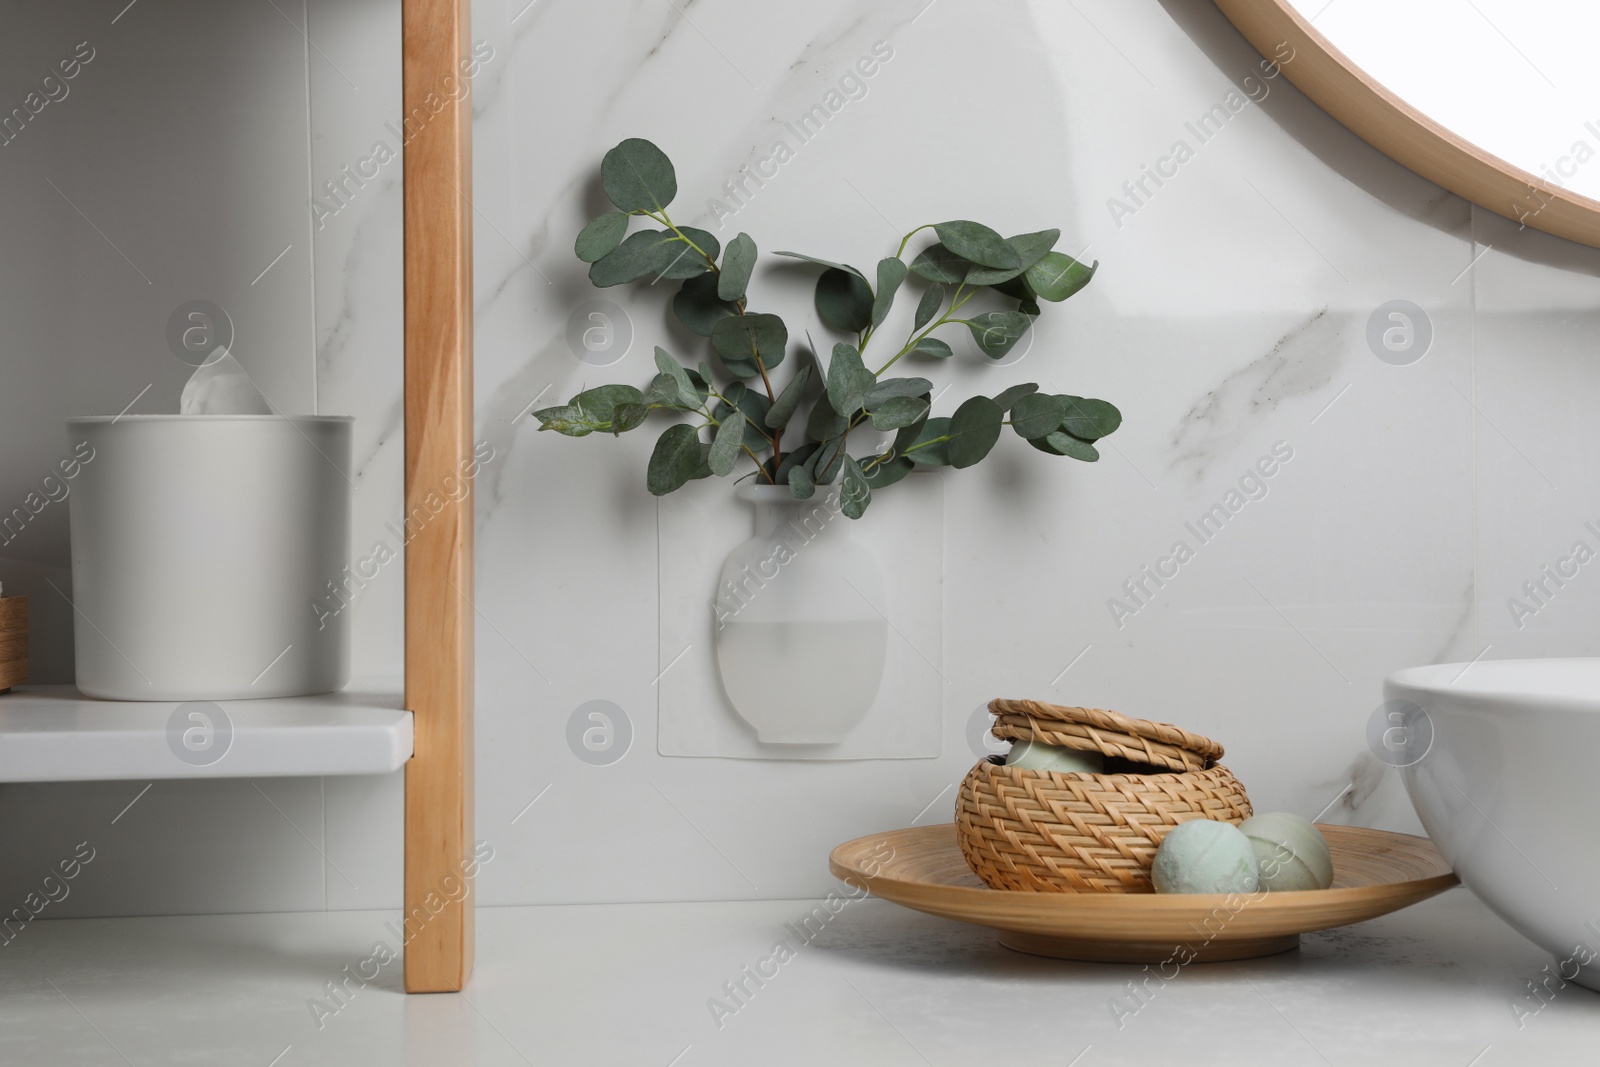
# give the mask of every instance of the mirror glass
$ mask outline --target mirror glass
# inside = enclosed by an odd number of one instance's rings
[[[1591,199],[1600,200],[1600,64],[1593,53],[1600,38],[1600,4],[1573,0],[1294,0],[1288,2],[1353,63],[1414,108],[1477,147],[1521,169]]]

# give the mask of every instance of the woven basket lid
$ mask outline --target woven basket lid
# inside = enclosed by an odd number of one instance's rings
[[[995,737],[1010,740],[1031,740],[1121,758],[1181,772],[1207,769],[1224,754],[1222,744],[1170,724],[1132,718],[1110,710],[1079,707],[1065,707],[1036,701],[995,698],[988,706],[997,718],[992,732]]]

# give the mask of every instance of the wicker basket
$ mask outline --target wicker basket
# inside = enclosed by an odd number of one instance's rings
[[[1243,785],[1216,760],[1224,750],[1216,742],[1170,725],[1134,719],[1106,710],[1062,707],[1030,701],[996,699],[989,706],[996,716],[994,736],[1014,740],[1030,739],[1104,755],[1108,773],[1090,774],[1027,770],[1006,766],[995,756],[979,762],[962,782],[956,808],[957,837],[967,863],[991,888],[1030,891],[1153,892],[1149,870],[1160,842],[1170,828],[1192,818],[1206,818],[1238,824],[1253,813]]]

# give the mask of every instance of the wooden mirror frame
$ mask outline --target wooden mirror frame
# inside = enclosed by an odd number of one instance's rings
[[[1326,39],[1286,0],[1214,0],[1216,5],[1250,43],[1266,57],[1273,58],[1284,43],[1293,49],[1293,59],[1280,65],[1283,72],[1293,84],[1346,127],[1397,162],[1472,203],[1528,226],[1593,247],[1600,247],[1600,203],[1562,188],[1479,148],[1420,112],[1366,73]]]
[[[460,991],[470,974],[473,960],[473,879],[467,874],[473,854],[473,493],[449,493],[473,470],[471,98],[459,89],[470,48],[470,0],[402,0],[404,244],[404,498],[407,534],[405,565],[405,707],[413,713],[414,749],[405,769],[404,980],[407,993]],[[442,511],[430,511],[429,500],[445,500]],[[424,516],[412,531],[411,518]]]

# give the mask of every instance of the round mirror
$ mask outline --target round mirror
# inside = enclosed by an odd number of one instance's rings
[[[1561,0],[1218,0],[1216,5],[1265,56],[1293,54],[1281,69],[1292,82],[1350,129],[1399,162],[1478,205],[1542,230],[1600,248],[1600,67],[1587,52],[1600,37],[1600,6]]]

